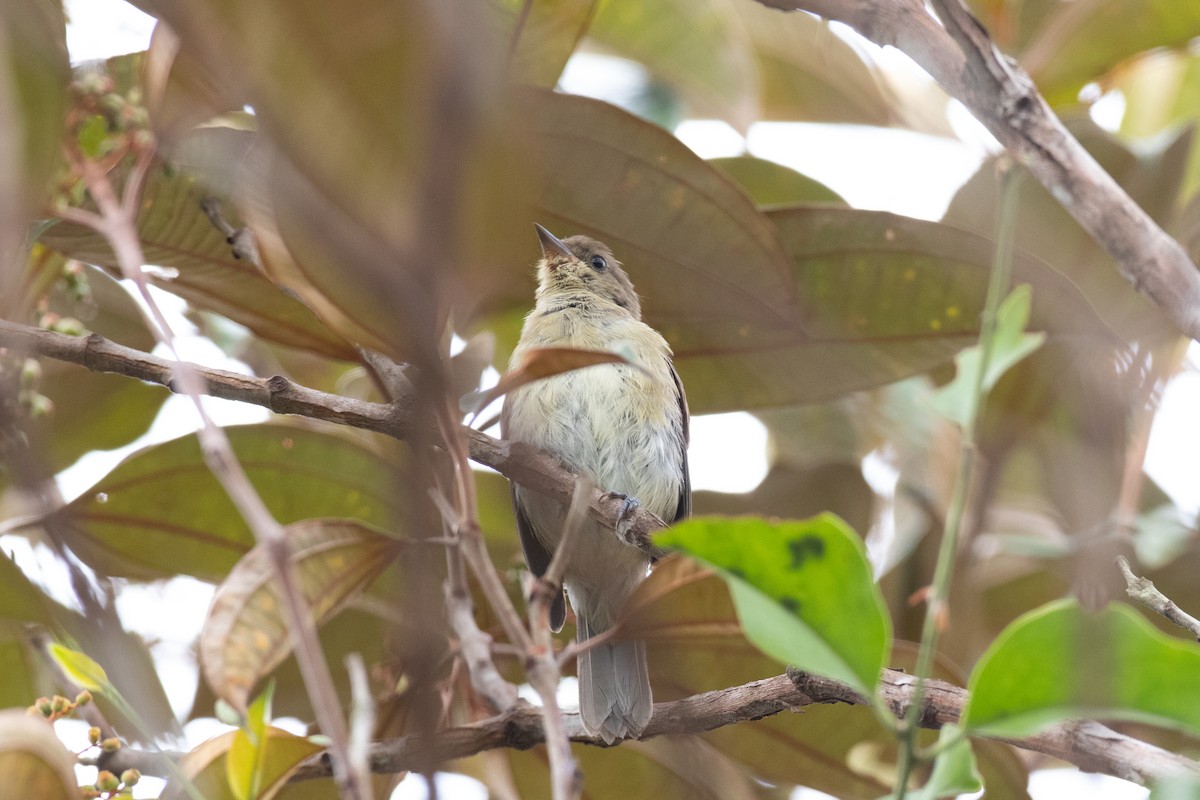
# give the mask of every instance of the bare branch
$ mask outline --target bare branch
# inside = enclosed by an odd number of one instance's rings
[[[276,413],[296,415],[381,433],[402,440],[408,439],[418,422],[406,398],[401,397],[392,405],[353,399],[304,387],[278,375],[265,379],[192,364],[192,368],[200,378],[208,395],[258,405]],[[98,335],[76,337],[0,320],[0,346],[83,366],[93,371],[114,373],[165,386],[172,391],[180,392],[174,373],[176,363],[113,342]],[[552,454],[526,444],[506,442],[465,427],[461,429],[472,460],[496,469],[506,477],[570,506],[578,478]],[[652,533],[666,526],[659,518],[642,507],[633,508],[624,518],[630,525],[626,541],[654,555],[662,555],[649,541]],[[624,507],[620,498],[597,489],[592,492],[588,508],[590,516],[613,531]]]
[[[655,704],[653,717],[639,739],[668,735],[698,734],[732,724],[751,721],[810,705],[836,703],[867,706],[870,700],[843,683],[803,673],[793,672],[735,687],[703,693],[681,700]],[[1200,763],[1122,734],[1096,722],[1073,722],[1056,725],[1037,735],[1020,739],[998,739],[1014,746],[1072,763],[1085,771],[1102,773],[1145,785],[1176,774],[1200,775]],[[490,749],[505,748],[524,750],[543,742],[541,711],[523,703],[518,703],[509,712],[472,724],[446,729],[430,735],[407,736],[375,743],[370,756],[371,770],[380,773],[396,773],[412,768],[418,756],[431,750],[446,760],[462,758]],[[965,690],[942,681],[928,680],[919,720],[922,727],[936,729],[959,720],[967,695]],[[902,717],[913,697],[914,677],[898,670],[885,670],[879,693],[892,712]],[[126,748],[98,760],[101,767],[115,771],[133,766],[148,774],[158,774],[157,756]],[[321,755],[308,762],[291,778],[296,782],[330,775],[327,757]],[[573,742],[604,746],[602,740],[586,735],[576,714],[566,717]]]
[[[1152,581],[1143,577],[1136,576],[1132,571],[1127,559],[1123,556],[1118,556],[1116,561],[1125,579],[1127,596],[1191,633],[1200,642],[1200,621],[1183,610],[1169,598],[1156,588]]]
[[[956,0],[930,0],[946,27],[939,25],[921,0],[758,0],[764,5],[783,10],[802,10],[845,23],[876,44],[897,47],[924,68],[949,94],[961,101],[984,126],[1025,166],[1114,260],[1126,279],[1152,299],[1182,332],[1194,339],[1200,339],[1200,273],[1180,244],[1162,230],[1072,136],[1042,98],[1028,74],[997,49],[980,23]]]

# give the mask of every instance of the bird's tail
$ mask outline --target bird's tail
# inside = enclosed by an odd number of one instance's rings
[[[581,716],[584,729],[588,734],[601,737],[606,743],[640,734],[649,721],[652,713],[652,701],[644,642],[639,639],[607,642],[582,651],[578,657],[578,672]],[[578,640],[580,644],[603,631],[581,614],[577,621]]]

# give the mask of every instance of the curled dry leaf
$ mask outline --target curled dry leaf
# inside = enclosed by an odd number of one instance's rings
[[[461,405],[464,411],[478,413],[494,401],[508,393],[532,382],[582,368],[604,364],[625,364],[641,369],[620,354],[612,352],[554,347],[533,349],[526,352],[518,365],[504,374],[495,386],[485,391],[471,393],[463,397]]]
[[[241,559],[217,591],[200,639],[200,662],[205,676],[217,696],[244,711],[252,686],[287,657],[292,647],[279,588],[266,550],[259,544]],[[363,591],[389,565],[401,543],[370,527],[355,521],[335,519],[313,519],[285,527],[300,589],[318,626],[335,616],[349,601]]]

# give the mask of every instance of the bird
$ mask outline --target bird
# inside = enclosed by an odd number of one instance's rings
[[[538,266],[534,308],[528,313],[510,363],[519,364],[530,349],[556,347],[618,352],[631,363],[596,365],[548,377],[524,385],[505,396],[500,429],[505,440],[533,444],[556,455],[575,472],[590,474],[599,486],[624,500],[622,517],[637,504],[670,523],[690,515],[691,491],[688,467],[689,412],[683,386],[673,365],[671,349],[664,337],[641,319],[640,300],[628,276],[607,245],[581,234],[561,240],[535,223],[542,253]],[[621,540],[613,529],[589,518],[575,536],[565,557],[563,588],[554,598],[550,614],[551,628],[559,632],[565,620],[564,590],[574,611],[579,645],[611,629],[632,592],[647,575],[652,561],[645,552]],[[609,743],[640,734],[652,715],[652,699],[644,640],[612,639],[580,650],[577,661],[581,721],[586,732]],[[567,509],[555,500],[514,483],[510,491],[526,563],[533,574],[542,577],[562,536]]]

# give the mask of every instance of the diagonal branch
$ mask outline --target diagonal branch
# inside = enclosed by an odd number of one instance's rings
[[[921,0],[757,0],[766,6],[789,11],[803,10],[844,23],[880,46],[893,46],[907,54],[974,115],[1112,257],[1126,279],[1155,302],[1181,331],[1193,339],[1200,339],[1200,274],[1182,246],[1149,217],[1066,129],[1037,90],[1028,74],[996,48],[984,29],[957,0],[929,0],[945,27],[939,24]]]
[[[732,724],[752,721],[809,705],[839,703],[868,706],[870,700],[843,683],[803,673],[792,672],[739,686],[699,694],[677,701],[655,704],[653,717],[639,738],[643,740],[659,736],[699,734]],[[1089,721],[1058,724],[1032,737],[999,741],[1075,764],[1083,770],[1110,775],[1144,785],[1178,774],[1200,775],[1200,763],[1117,732],[1101,724]],[[481,721],[428,734],[412,735],[375,743],[369,756],[372,772],[397,773],[410,769],[421,755],[433,751],[447,761],[498,748],[527,749],[544,742],[541,711],[521,702],[505,713]],[[919,718],[921,727],[935,729],[959,719],[968,694],[964,689],[932,679],[926,685]],[[903,716],[913,698],[914,677],[898,670],[884,670],[879,693],[896,716]],[[146,774],[157,774],[162,765],[138,751],[126,748],[98,760],[101,767],[112,771],[135,766]],[[306,763],[290,780],[297,781],[329,776],[330,762],[323,754]],[[567,717],[572,741],[603,746],[602,740],[585,735],[576,714]]]
[[[281,376],[265,379],[191,364],[208,395],[258,405],[276,413],[296,415],[381,433],[402,440],[409,439],[419,424],[434,426],[434,420],[416,420],[411,404],[404,396],[391,404],[374,403],[310,389]],[[0,319],[0,347],[80,365],[97,372],[115,373],[164,386],[174,392],[181,392],[174,378],[178,362],[167,360],[113,342],[98,335],[74,337]],[[508,478],[570,506],[578,478],[550,453],[522,443],[505,442],[464,426],[462,430],[471,459],[497,470]],[[639,506],[623,517],[630,529],[624,536],[630,543],[659,556],[650,541],[651,534],[666,525],[652,513]],[[620,499],[593,488],[588,507],[589,515],[613,530],[624,506]]]

